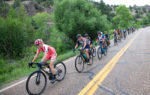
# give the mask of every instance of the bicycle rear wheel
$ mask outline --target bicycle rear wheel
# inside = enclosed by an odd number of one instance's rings
[[[92,48],[93,53],[93,57],[97,56],[96,55],[96,48]]]
[[[59,62],[55,64],[54,66],[55,70],[56,68],[57,74],[55,75],[56,81],[60,81],[64,79],[66,74],[66,67],[64,63],[63,62]]]
[[[89,62],[92,66],[93,63],[93,53],[89,55]]]
[[[42,71],[35,71],[31,74],[30,74],[26,82],[26,89],[29,95],[41,95],[39,94],[43,93],[44,89],[45,90],[47,82],[47,79],[45,75]]]
[[[75,67],[77,71],[77,72],[81,73],[83,71],[84,67],[84,63],[83,59],[81,55],[80,55],[76,57],[75,62]]]
[[[107,46],[105,49],[104,55],[106,56],[107,54]]]
[[[100,46],[97,51],[98,59],[100,60],[102,58],[102,54]]]

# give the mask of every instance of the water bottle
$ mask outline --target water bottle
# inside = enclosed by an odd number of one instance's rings
[[[49,72],[49,68],[45,67],[44,69],[48,74]]]
[[[87,58],[86,54],[83,54],[84,58],[87,59]]]

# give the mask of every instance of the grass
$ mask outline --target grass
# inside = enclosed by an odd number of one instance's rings
[[[38,68],[30,68],[28,67],[28,63],[32,60],[33,56],[32,54],[32,56],[28,56],[24,58],[21,60],[10,60],[0,59],[0,68],[1,66],[0,73],[0,86],[1,86],[10,82],[16,80],[20,78],[28,75],[33,72],[33,71],[37,69]],[[71,52],[73,51],[69,51],[67,52],[66,52],[62,54],[58,55],[57,59],[57,63],[59,61],[62,61],[73,56],[75,56],[75,53]],[[42,57],[42,55],[41,53],[37,61],[38,63]]]

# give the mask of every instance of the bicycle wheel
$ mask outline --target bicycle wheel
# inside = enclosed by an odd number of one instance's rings
[[[92,66],[93,62],[93,53],[89,55],[90,59],[89,57],[89,62],[90,62]]]
[[[96,48],[94,48],[92,49],[93,53],[93,57],[97,56],[96,55]]]
[[[57,74],[55,75],[56,81],[60,81],[64,79],[66,74],[66,67],[64,63],[63,62],[59,62],[55,64],[54,66],[55,70],[56,68]]]
[[[46,87],[47,81],[46,75],[41,71],[35,71],[31,74],[30,74],[26,82],[26,89],[29,95],[41,95],[39,94],[43,93],[43,91],[44,91]]]
[[[100,60],[102,58],[102,54],[100,46],[97,51],[98,59]]]
[[[77,72],[81,73],[82,72],[84,68],[84,64],[83,57],[80,55],[76,57],[75,62],[75,67],[77,71]]]
[[[104,55],[106,56],[107,54],[107,46],[105,49]]]

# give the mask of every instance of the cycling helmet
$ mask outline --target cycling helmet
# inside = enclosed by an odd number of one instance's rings
[[[97,34],[101,34],[101,31],[98,31]]]
[[[77,40],[80,36],[81,38],[81,34],[77,34],[76,36]]]
[[[83,36],[87,37],[89,35],[87,33]]]
[[[43,44],[43,40],[42,39],[39,39],[35,40],[35,45]]]

